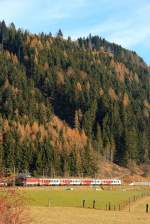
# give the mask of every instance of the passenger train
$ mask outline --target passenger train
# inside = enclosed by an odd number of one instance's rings
[[[91,186],[108,185],[121,185],[121,180],[117,179],[95,179],[85,178],[87,179],[81,178],[43,178],[29,177],[25,177],[21,176],[16,178],[16,184],[22,186]]]

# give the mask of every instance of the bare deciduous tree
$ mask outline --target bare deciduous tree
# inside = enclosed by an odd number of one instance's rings
[[[18,190],[10,188],[1,188],[0,191],[0,224],[25,224],[29,223],[29,216],[27,210],[25,206],[25,200],[22,195]],[[0,178],[1,184],[2,182],[2,178]]]

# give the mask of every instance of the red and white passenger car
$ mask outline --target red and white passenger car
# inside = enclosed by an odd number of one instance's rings
[[[108,185],[121,185],[121,180],[117,179],[94,179],[86,178],[88,179],[80,178],[40,178],[24,176],[20,176],[16,178],[16,181],[17,185],[28,186],[91,186]]]

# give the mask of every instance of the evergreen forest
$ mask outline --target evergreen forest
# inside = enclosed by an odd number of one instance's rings
[[[141,164],[150,160],[150,67],[135,52],[127,50],[116,44],[111,43],[100,37],[90,35],[73,41],[70,37],[64,38],[61,30],[55,35],[42,33],[38,34],[34,34],[22,29],[17,29],[12,22],[8,27],[3,20],[0,23],[0,172],[7,174],[16,170],[16,172],[29,172],[34,176],[40,176],[44,174],[48,176],[95,176],[101,168],[101,160],[107,160],[125,167],[129,167],[133,164]]]

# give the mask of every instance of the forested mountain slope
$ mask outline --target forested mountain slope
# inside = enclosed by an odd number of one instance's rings
[[[74,176],[79,175],[95,175],[101,167],[100,160],[105,159],[124,166],[129,166],[133,163],[142,163],[150,159],[150,69],[138,55],[115,44],[110,43],[103,39],[97,36],[91,36],[73,41],[69,38],[65,40],[60,30],[56,37],[42,33],[37,35],[15,28],[14,23],[7,27],[4,21],[0,23],[0,170],[13,170],[14,166],[18,172],[29,171],[35,175],[40,175],[44,172],[48,175],[70,175]]]

